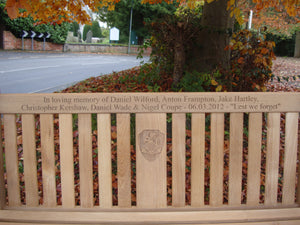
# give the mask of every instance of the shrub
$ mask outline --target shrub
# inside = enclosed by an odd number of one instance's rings
[[[217,83],[221,85],[223,90],[230,91],[261,91],[265,89],[265,84],[273,77],[272,70],[272,60],[275,59],[275,55],[273,51],[273,47],[275,47],[275,42],[266,41],[264,36],[253,33],[247,30],[242,30],[237,33],[233,34],[231,42],[227,49],[231,51],[231,56],[230,69],[226,71],[223,71],[223,76],[221,76]]]
[[[211,75],[206,73],[200,73],[195,71],[193,72],[186,72],[183,77],[182,77],[175,90],[179,91],[190,92],[202,92],[209,91],[211,88]]]
[[[101,38],[102,36],[101,28],[100,27],[98,21],[93,21],[92,24],[91,31],[92,29],[93,37],[96,37]]]
[[[140,72],[136,80],[138,84],[144,84],[147,86],[148,90],[153,92],[162,91],[168,91],[171,89],[172,83],[172,79],[169,75],[169,74],[165,72],[164,68],[154,63],[150,63],[152,64],[145,64],[141,67]]]
[[[164,67],[169,74],[172,74],[174,85],[177,85],[184,74],[185,69],[191,72],[190,67],[193,62],[192,58],[195,57],[191,53],[196,44],[199,33],[202,28],[201,23],[202,7],[200,6],[193,9],[182,6],[178,8],[174,15],[165,16],[164,18],[157,20],[149,25],[152,35],[150,42],[152,48],[151,61]]]
[[[73,22],[70,27],[70,31],[74,32],[73,33],[73,36],[76,37],[78,36],[79,24],[77,22]]]
[[[70,24],[65,22],[61,24],[42,24],[38,21],[34,21],[32,17],[28,16],[30,17],[22,18],[22,17],[14,19],[13,20],[8,17],[7,13],[4,9],[5,7],[5,3],[0,3],[0,23],[4,25],[6,30],[11,31],[16,37],[20,38],[23,30],[28,31],[33,31],[37,33],[42,33],[49,32],[51,35],[50,39],[46,40],[55,43],[61,44],[65,43],[70,25]]]
[[[292,57],[294,56],[295,44],[296,33],[293,34],[293,35],[286,37],[288,36],[279,35],[277,34],[267,33],[266,38],[270,41],[274,41],[276,45],[274,49],[275,54],[278,56],[285,56]]]
[[[91,31],[91,25],[84,25],[83,32],[83,40],[86,40],[87,34],[90,29]]]
[[[51,42],[59,44],[64,44],[66,40],[70,24],[65,22],[61,24],[50,25],[52,24],[41,24],[34,27],[34,31],[37,32],[44,33],[48,32],[51,34],[50,39]],[[49,39],[46,40],[49,41]]]
[[[207,73],[189,72],[185,71],[185,74],[179,83],[176,90],[189,92],[202,91],[265,91],[265,84],[273,77],[272,70],[272,60],[276,58],[273,50],[275,43],[270,41],[266,41],[264,36],[253,33],[247,30],[241,30],[233,35],[230,45],[226,49],[231,51],[231,57],[229,69],[226,69],[219,67],[214,71]]]

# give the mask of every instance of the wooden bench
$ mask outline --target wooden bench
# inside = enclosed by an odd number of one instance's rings
[[[297,157],[299,130],[300,93],[117,93],[75,94],[0,94],[1,129],[0,170],[0,224],[236,224],[277,224],[300,224],[300,211],[299,164]],[[112,161],[112,151],[117,152]]]

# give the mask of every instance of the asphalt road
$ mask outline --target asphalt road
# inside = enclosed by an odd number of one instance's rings
[[[75,83],[90,77],[98,76],[127,69],[140,65],[140,60],[136,59],[136,56],[130,56],[124,55],[120,56],[112,55],[88,54],[68,53],[44,53],[20,52],[0,51],[0,93],[50,93],[59,90],[61,90]]]

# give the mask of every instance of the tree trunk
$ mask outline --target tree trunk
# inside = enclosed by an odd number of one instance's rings
[[[216,0],[211,3],[207,3],[204,5],[202,19],[201,24],[202,22],[203,29],[200,34],[199,41],[200,47],[195,54],[197,55],[197,59],[198,71],[209,71],[215,68],[216,66],[221,65],[225,68],[229,68],[230,56],[230,52],[223,49],[229,44],[230,40],[230,35],[233,29],[234,19],[230,17],[230,13],[227,9],[227,0]]]
[[[184,70],[184,66],[186,62],[186,58],[184,42],[184,32],[182,26],[183,25],[178,25],[177,32],[177,39],[175,43],[174,50],[174,60],[173,79],[173,84],[176,85],[177,85],[183,75]]]
[[[294,57],[296,58],[300,58],[300,31],[296,32],[296,39],[295,44]]]

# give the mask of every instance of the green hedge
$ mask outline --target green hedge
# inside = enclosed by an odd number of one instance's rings
[[[6,30],[7,30],[13,33],[16,37],[20,38],[23,30],[28,31],[33,31],[37,33],[44,33],[49,32],[51,35],[50,39],[46,40],[54,43],[61,44],[65,43],[70,25],[69,23],[63,23],[59,25],[58,24],[54,25],[47,23],[49,24],[44,24],[36,25],[36,21],[34,21],[31,17],[23,18],[17,18],[13,20],[12,20],[8,17],[7,13],[4,9],[6,4],[2,1],[0,1],[0,23],[4,25]],[[42,38],[41,41],[43,40]]]
[[[276,45],[274,49],[275,54],[278,56],[284,56],[293,57],[294,55],[295,43],[296,33],[295,33],[290,37],[286,37],[274,34],[268,33],[267,32],[266,38],[267,40],[274,41]]]

